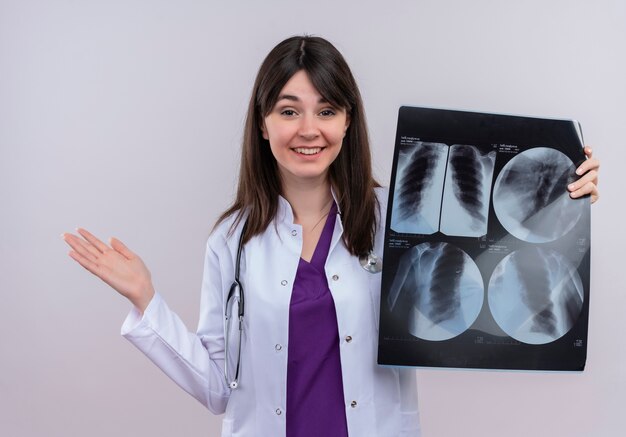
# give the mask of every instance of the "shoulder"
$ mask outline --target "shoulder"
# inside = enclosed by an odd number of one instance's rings
[[[237,244],[238,239],[245,221],[245,218],[241,220],[237,223],[238,213],[234,213],[215,225],[208,238],[207,244],[207,248],[217,252],[221,252],[226,248]]]

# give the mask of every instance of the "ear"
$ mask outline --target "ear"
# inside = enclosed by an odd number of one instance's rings
[[[262,136],[265,140],[269,140],[269,136],[267,132],[267,127],[266,129],[265,121],[263,121],[260,127],[261,133],[262,131]]]
[[[347,112],[346,117],[346,122],[344,128],[344,136],[346,135],[348,127],[349,127],[350,123],[350,116]]]

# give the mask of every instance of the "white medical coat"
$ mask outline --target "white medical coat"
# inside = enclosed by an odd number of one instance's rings
[[[242,224],[228,237],[232,218],[219,225],[208,239],[203,278],[199,325],[196,333],[191,333],[157,292],[142,316],[133,308],[122,327],[122,334],[145,354],[180,386],[216,414],[226,413],[223,420],[222,437],[278,437],[285,436],[288,333],[290,297],[302,248],[302,227],[293,223],[293,212],[288,202],[281,196],[276,218],[262,235],[254,237],[244,247],[241,263],[241,278],[245,291],[245,316],[239,387],[231,391],[225,382],[224,373],[225,340],[224,307],[227,294],[233,281],[238,240]],[[381,273],[368,273],[361,265],[358,258],[349,253],[341,239],[343,227],[338,213],[325,268],[327,279],[335,304],[340,342],[340,352],[347,424],[350,437],[414,437],[420,435],[415,374],[414,370],[378,366],[376,362],[378,333]],[[376,235],[375,254],[382,258],[385,209],[387,191],[380,189],[377,193],[381,202],[381,219]],[[232,340],[230,348],[236,350],[237,342]]]

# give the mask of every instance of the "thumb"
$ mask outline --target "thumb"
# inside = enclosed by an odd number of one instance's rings
[[[112,248],[116,251],[122,254],[125,258],[130,259],[136,256],[133,252],[129,249],[119,240],[113,237],[111,237],[109,241]]]

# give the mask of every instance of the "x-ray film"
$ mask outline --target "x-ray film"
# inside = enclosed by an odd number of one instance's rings
[[[566,186],[577,178],[574,171],[584,159],[582,135],[579,124],[571,120],[558,120],[402,106],[399,115],[388,206],[383,259],[378,363],[389,365],[535,370],[584,370],[586,358],[589,299],[590,238],[590,203],[588,198],[571,199]]]

